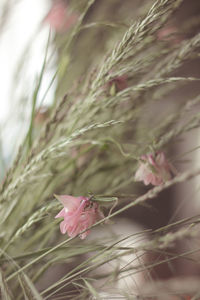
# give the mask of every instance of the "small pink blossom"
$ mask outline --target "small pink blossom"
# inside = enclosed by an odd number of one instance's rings
[[[78,16],[75,14],[70,13],[69,10],[68,5],[61,0],[54,0],[54,1],[50,10],[44,20],[46,22],[51,26],[51,28],[58,32],[63,32],[67,31],[70,27],[76,23]]]
[[[174,169],[170,163],[167,160],[164,153],[162,152],[158,152],[154,155],[152,154],[142,155],[141,158],[140,165],[137,171],[136,170],[135,179],[137,181],[143,181],[145,185],[151,184],[156,186],[160,185],[169,180],[172,178],[172,173],[174,173]]]
[[[110,92],[112,93],[111,89],[114,88],[115,91],[118,92],[123,90],[127,88],[128,87],[127,80],[127,76],[125,75],[121,75],[123,76],[119,76],[112,79],[107,83],[108,87],[110,88]]]
[[[104,217],[103,213],[99,209],[99,207],[97,203],[92,202],[89,198],[85,197],[75,197],[67,195],[63,195],[57,196],[56,194],[56,198],[62,203],[64,207],[58,214],[55,218],[63,217],[64,219],[60,224],[60,229],[62,234],[67,233],[70,237],[74,237],[79,235],[81,239],[85,239],[90,232],[90,230],[88,230],[82,233],[80,233],[95,224],[99,220]]]
[[[179,31],[178,28],[172,25],[168,25],[162,28],[157,32],[157,36],[158,40],[164,41],[168,41],[169,42],[173,45],[173,44],[177,44],[181,42],[184,39],[181,36]]]

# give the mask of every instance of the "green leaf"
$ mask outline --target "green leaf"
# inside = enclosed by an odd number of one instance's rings
[[[99,196],[95,196],[91,199],[94,201],[99,202],[111,202],[118,201],[118,198],[116,197],[107,197]]]

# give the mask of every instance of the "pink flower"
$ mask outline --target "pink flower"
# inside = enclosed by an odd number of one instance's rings
[[[54,0],[54,1],[50,10],[44,20],[45,22],[49,23],[49,24],[55,31],[60,32],[64,32],[66,31],[77,21],[78,17],[76,14],[73,14],[69,12],[68,5],[61,0]]]
[[[111,95],[116,93],[117,92],[121,91],[128,87],[127,80],[127,76],[125,75],[121,75],[123,76],[119,76],[114,78],[110,80],[107,84],[110,90],[109,91]]]
[[[178,28],[172,25],[169,25],[162,28],[157,32],[157,36],[158,40],[164,41],[168,41],[169,42],[173,45],[173,44],[177,44],[181,42],[184,39],[181,36],[179,31]]]
[[[90,232],[90,230],[85,231],[81,235],[80,233],[90,227],[94,224],[99,220],[104,217],[103,213],[99,209],[98,204],[93,202],[86,197],[75,197],[67,195],[63,195],[57,196],[56,194],[56,198],[62,203],[64,207],[58,214],[55,218],[63,217],[64,219],[60,224],[60,229],[62,234],[67,233],[70,237],[74,237],[79,235],[81,239],[85,239]]]
[[[172,173],[174,173],[174,169],[170,163],[169,164],[167,160],[164,153],[162,152],[157,152],[154,157],[154,155],[153,154],[149,154],[141,156],[141,160],[140,165],[135,175],[135,180],[138,181],[143,181],[145,185],[151,184],[156,186],[160,185],[169,180],[172,178]]]

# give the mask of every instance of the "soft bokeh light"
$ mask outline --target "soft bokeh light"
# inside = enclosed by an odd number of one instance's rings
[[[24,0],[13,3],[8,15],[2,32],[0,36],[0,81],[2,82],[0,92],[0,102],[1,106],[0,113],[0,119],[1,133],[3,144],[3,152],[7,160],[14,156],[12,154],[21,141],[27,129],[31,106],[33,91],[39,76],[44,59],[44,55],[50,29],[48,24],[42,22],[49,8],[50,4],[49,0],[36,0],[32,1],[28,0]],[[53,75],[55,71],[54,66],[55,56],[46,69],[39,94],[39,100],[37,105],[39,105],[47,89]],[[48,105],[53,102],[53,86],[42,104]],[[1,7],[4,7],[4,3],[0,2]],[[49,57],[51,52],[51,47],[49,47]]]

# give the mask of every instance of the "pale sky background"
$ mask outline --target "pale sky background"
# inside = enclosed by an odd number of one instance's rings
[[[0,32],[0,83],[0,122],[1,138],[3,141],[3,153],[7,160],[11,157],[14,150],[18,145],[27,129],[32,97],[36,79],[39,75],[43,62],[49,31],[49,25],[41,23],[50,8],[50,1],[46,0],[20,0],[16,1],[4,0],[0,0],[0,16],[1,18],[2,8],[6,1],[10,1],[12,8],[2,32]],[[54,68],[49,68],[45,75],[39,96],[40,101],[48,86],[54,73]],[[53,87],[44,104],[48,105],[53,99]],[[20,61],[25,62],[22,70],[20,73],[19,64]],[[23,105],[19,105],[22,95],[24,99]],[[30,46],[30,53],[26,52]],[[22,113],[23,116],[19,118],[18,115]],[[24,55],[28,53],[28,58]]]

